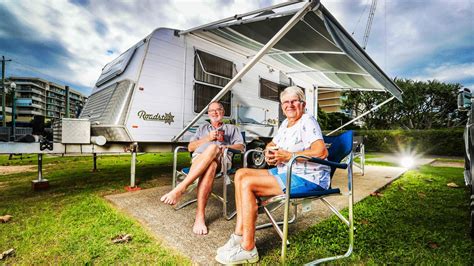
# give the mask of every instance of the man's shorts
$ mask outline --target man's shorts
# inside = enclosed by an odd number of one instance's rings
[[[324,188],[301,177],[294,174],[292,174],[291,179],[291,188],[290,193],[305,193],[313,191],[320,191],[325,190]],[[275,177],[275,178],[279,184],[282,189],[283,192],[286,192],[286,178],[287,174],[286,172],[284,173],[278,174],[278,170],[275,166],[275,168],[269,169],[268,172]]]
[[[228,153],[226,157],[227,169],[228,171],[232,166],[232,154],[230,153]],[[218,160],[218,169],[220,169],[222,165],[222,153],[219,153]],[[191,162],[193,163],[194,161],[201,153],[193,153],[192,156]]]

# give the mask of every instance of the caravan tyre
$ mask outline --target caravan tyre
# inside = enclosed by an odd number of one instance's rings
[[[251,155],[250,153],[248,160],[248,164],[250,168],[261,169],[266,168],[267,166],[267,164],[265,160],[265,156],[263,154],[259,153],[252,153]],[[256,148],[256,150],[260,150],[263,151],[263,148],[259,147]]]
[[[261,153],[250,153],[247,159],[247,164],[249,168],[259,169],[263,169],[267,167],[267,163],[266,163],[264,155]],[[250,150],[250,149],[254,149],[262,151],[265,149],[266,143],[262,141],[258,140],[253,141],[247,145],[247,149]]]

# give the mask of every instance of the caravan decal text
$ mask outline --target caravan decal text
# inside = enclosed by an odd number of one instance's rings
[[[166,113],[162,115],[158,114],[160,113],[154,114],[150,114],[143,110],[142,110],[137,113],[137,114],[139,118],[144,120],[147,121],[153,120],[154,121],[161,121],[170,125],[174,122],[174,117],[170,111],[170,113]]]

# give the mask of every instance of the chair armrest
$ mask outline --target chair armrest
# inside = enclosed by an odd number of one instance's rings
[[[316,157],[307,157],[309,162],[311,162],[326,165],[332,167],[343,169],[347,169],[348,165],[347,163],[338,163],[326,160],[321,159]],[[298,155],[297,157],[299,157]]]
[[[243,152],[240,150],[234,149],[227,147],[224,151],[230,152],[234,154],[240,154]]]
[[[188,151],[188,148],[185,146],[178,146],[174,149],[173,156],[173,173],[172,186],[173,188],[176,187],[177,169],[177,164],[178,152],[182,150],[183,151]]]

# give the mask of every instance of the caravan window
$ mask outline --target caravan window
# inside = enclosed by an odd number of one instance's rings
[[[279,102],[279,98],[280,92],[284,90],[286,86],[276,83],[262,78],[260,80],[260,96],[261,98],[277,102]]]
[[[198,113],[204,109],[207,105],[217,94],[221,89],[216,87],[206,85],[199,83],[195,83],[194,88],[194,112]],[[231,112],[231,94],[232,93],[228,92],[221,98],[220,102],[223,104],[226,116],[230,116]]]
[[[234,66],[232,62],[204,52],[197,50],[195,54],[194,63],[194,76],[195,80],[194,91],[194,112],[198,113],[203,109],[232,78],[234,73]],[[221,102],[224,106],[225,112],[228,117],[231,113],[231,94],[229,91],[221,100]]]
[[[224,87],[233,77],[233,64],[232,62],[218,57],[198,50],[195,55],[194,69],[195,69],[194,75],[196,80],[199,81],[216,85]]]

